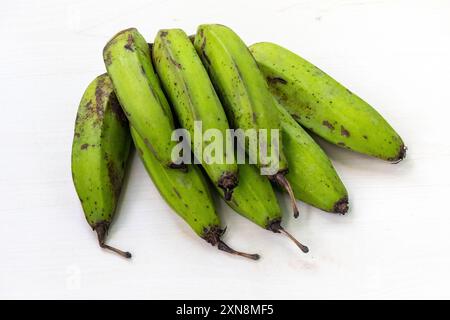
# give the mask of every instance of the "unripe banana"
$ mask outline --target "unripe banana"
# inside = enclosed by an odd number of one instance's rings
[[[406,148],[401,138],[380,114],[367,103],[321,70],[292,52],[276,44],[264,42],[255,44],[250,47],[251,51],[268,82],[272,92],[295,119],[304,126],[328,141],[345,148],[393,162],[400,162],[406,156]]]
[[[199,168],[194,165],[188,165],[185,172],[178,170],[172,170],[162,165],[150,151],[146,147],[144,140],[140,137],[136,130],[131,127],[132,138],[147,171],[161,195],[169,205],[180,217],[184,219],[195,232],[199,236],[212,245],[223,251],[255,260],[259,260],[259,255],[239,252],[232,249],[221,240],[220,238],[224,231],[220,226],[220,220],[215,210],[213,200],[209,191],[208,186]]]
[[[106,245],[105,239],[116,208],[129,155],[131,140],[128,122],[116,98],[110,78],[105,74],[96,78],[87,88],[80,103],[75,124],[75,131],[72,148],[72,173],[73,181],[88,223],[97,232],[99,245],[103,248],[111,250],[125,257],[130,258],[131,254]]]
[[[280,129],[280,124],[272,96],[267,84],[250,52],[244,42],[230,29],[221,25],[200,25],[194,40],[194,45],[206,68],[217,91],[222,100],[223,105],[234,128],[258,130],[258,141],[262,141],[258,129],[267,129],[267,142],[263,149],[272,151],[272,144],[271,129]],[[285,176],[288,171],[288,165],[282,149],[282,144],[280,140],[278,144],[279,159],[277,159],[278,171],[269,177],[289,192],[294,212],[294,217],[298,217],[298,210],[292,190]],[[248,153],[258,156],[257,166],[262,167],[270,167],[274,163],[267,163],[260,157],[259,146],[254,149],[250,143]]]
[[[260,174],[256,166],[248,164],[239,165],[239,184],[235,189],[232,199],[227,201],[224,196],[223,190],[216,188],[220,194],[225,200],[228,205],[241,215],[263,228],[271,231],[275,233],[281,233],[287,236],[305,253],[309,251],[308,247],[302,244],[297,240],[281,226],[282,217],[281,210],[274,192],[269,180]]]
[[[131,28],[122,31],[115,35],[106,45],[103,51],[103,56],[106,68],[114,86],[117,97],[130,123],[141,135],[150,151],[165,165],[172,168],[185,167],[172,161],[171,154],[176,142],[171,140],[171,136],[174,129],[174,125],[170,107],[160,86],[159,80],[153,69],[149,46],[137,29]]]
[[[193,45],[186,34],[181,29],[172,29],[170,30],[160,30],[152,47],[153,59],[155,68],[182,127],[190,132],[192,149],[195,155],[200,161],[206,172],[215,185],[225,190],[225,195],[229,200],[233,189],[237,184],[237,165],[234,161],[233,150],[227,156],[227,146],[231,145],[231,138],[227,131],[229,127],[228,120],[207,73]],[[204,159],[201,144],[193,141],[195,121],[201,121],[202,127],[202,135],[207,130],[214,129],[223,136],[222,153],[213,155],[220,161],[214,162],[209,159]],[[203,150],[207,150],[209,143],[204,143]],[[227,162],[231,159],[232,163]]]
[[[282,106],[277,103],[276,104],[281,122],[284,152],[289,163],[289,172],[287,178],[291,185],[296,198],[323,210],[330,212],[345,214],[348,209],[348,194],[346,189],[335,170],[330,160],[320,147],[308,134],[289,114]]]

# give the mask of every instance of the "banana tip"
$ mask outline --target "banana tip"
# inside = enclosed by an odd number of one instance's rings
[[[218,182],[218,186],[222,189],[224,190],[224,197],[226,201],[230,201],[231,199],[233,190],[236,186],[238,182],[238,180],[237,175],[233,172],[225,172],[220,178]]]
[[[348,196],[344,196],[344,197],[337,201],[334,206],[333,209],[333,213],[336,213],[344,215],[348,212],[349,207]]]
[[[260,255],[258,254],[251,254],[250,253],[249,258],[256,261],[260,259]]]
[[[394,158],[392,162],[394,164],[396,164],[400,162],[406,158],[407,151],[408,149],[406,145],[402,144],[398,153],[397,157]]]
[[[398,160],[399,158],[398,162],[399,162],[406,158],[406,151],[408,151],[408,147],[404,145],[402,145],[400,149],[400,151],[398,155]]]

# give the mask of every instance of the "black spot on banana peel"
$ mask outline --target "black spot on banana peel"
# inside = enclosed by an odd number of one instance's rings
[[[135,50],[134,45],[134,41],[133,36],[132,34],[128,34],[128,38],[127,42],[124,46],[124,48],[128,50],[133,52]]]
[[[117,119],[122,125],[123,126],[127,128],[129,126],[127,118],[120,105],[115,94],[113,93],[112,92],[109,98],[111,107],[111,110],[116,117]]]
[[[107,52],[104,58],[105,65],[108,66],[112,64],[112,54],[111,52]]]
[[[114,161],[108,159],[107,153],[105,156],[105,160],[107,161],[107,165],[108,175],[112,190],[117,198],[121,195],[120,194],[122,186],[122,182],[123,176],[122,178],[121,173],[117,167],[117,166]]]
[[[329,121],[325,120],[322,122],[322,124],[331,130],[334,130],[334,127]]]
[[[348,138],[349,136],[350,138],[350,132],[341,125],[341,135]]]
[[[179,69],[182,69],[182,65],[178,62],[171,56],[169,57],[171,62],[171,63]]]

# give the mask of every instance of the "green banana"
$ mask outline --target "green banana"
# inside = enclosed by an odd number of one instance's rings
[[[202,137],[205,130],[213,129],[219,132],[223,138],[222,153],[219,155],[215,153],[215,157],[222,157],[216,162],[206,159],[202,155],[202,145],[191,139],[191,145],[196,158],[200,160],[206,172],[215,185],[225,190],[226,199],[230,199],[233,188],[237,185],[237,176],[238,168],[233,156],[233,150],[230,152],[232,163],[227,161],[227,146],[231,144],[231,137],[227,131],[229,127],[228,120],[207,73],[193,45],[186,34],[181,29],[159,30],[152,48],[153,60],[155,68],[182,127],[188,130],[190,136],[194,137],[195,121],[201,121],[202,127]],[[204,150],[210,145],[206,142]]]
[[[281,122],[284,152],[289,163],[289,172],[287,178],[297,199],[301,200],[325,211],[344,214],[348,211],[348,194],[346,189],[335,170],[331,162],[325,153],[319,146],[308,134],[289,114],[280,104],[276,103],[277,108]]]
[[[406,147],[401,138],[380,114],[367,103],[321,70],[297,55],[282,47],[272,43],[263,42],[252,45],[250,49],[269,85],[272,92],[295,119],[302,125],[323,138],[339,146],[392,162],[398,162],[406,157]]]
[[[156,157],[165,165],[171,168],[185,168],[177,159],[172,160],[172,151],[177,142],[171,140],[171,136],[174,129],[174,124],[169,104],[160,86],[159,80],[153,69],[149,47],[143,36],[134,28],[121,31],[116,35],[104,46],[103,55],[105,65],[113,83],[117,97],[130,123],[139,133],[143,138],[147,146]]]
[[[220,238],[224,231],[220,227],[220,220],[215,210],[213,200],[209,191],[208,186],[200,170],[194,165],[189,165],[185,172],[177,170],[171,170],[161,164],[151,152],[147,149],[144,141],[133,127],[131,127],[131,132],[134,143],[140,155],[142,161],[148,173],[161,195],[176,213],[188,223],[195,233],[213,246],[217,245],[218,249],[233,254],[256,260],[260,259],[258,254],[249,254],[236,251],[224,243]]]
[[[289,237],[305,254],[309,251],[308,247],[302,244],[297,240],[281,226],[282,217],[281,210],[274,192],[269,180],[260,174],[256,166],[248,164],[239,165],[239,185],[236,187],[231,200],[226,200],[223,191],[219,188],[215,187],[219,193],[225,200],[228,205],[241,215],[263,228],[271,231],[275,233],[281,233]]]
[[[274,104],[274,100],[269,90],[267,83],[260,72],[256,63],[244,42],[230,29],[221,25],[200,25],[195,36],[194,45],[206,68],[227,112],[228,116],[234,127],[246,130],[251,129],[255,130],[266,129],[268,134],[267,142],[263,149],[272,150],[272,140],[271,129],[280,129],[280,124]],[[292,190],[285,176],[288,171],[288,165],[282,149],[282,143],[278,142],[278,148],[279,156],[276,160],[277,172],[268,178],[277,183],[289,193],[295,217],[298,217],[298,210]],[[268,163],[261,158],[259,152],[262,148],[248,145],[248,153],[258,155],[257,164],[261,168],[272,167],[275,163]],[[258,142],[262,141],[258,130]]]
[[[97,232],[99,245],[103,248],[111,250],[129,259],[131,254],[106,245],[105,239],[116,208],[121,189],[122,183],[130,152],[131,138],[129,133],[128,122],[115,96],[112,83],[108,75],[104,74],[92,81],[85,91],[80,103],[77,115],[72,150],[71,164],[73,181],[88,223]]]

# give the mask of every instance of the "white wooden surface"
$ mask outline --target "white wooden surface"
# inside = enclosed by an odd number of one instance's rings
[[[450,141],[450,1],[371,1],[367,0],[325,1],[193,1],[55,1],[8,1],[0,3],[0,89],[1,122],[0,127],[0,298],[333,298],[449,298],[450,274]],[[198,238],[163,202],[135,155],[116,220],[110,234],[110,242],[133,252],[133,260],[126,261],[97,247],[95,236],[86,224],[71,181],[70,153],[75,115],[82,92],[91,79],[104,71],[101,52],[106,41],[119,30],[135,25],[150,42],[159,28],[180,27],[193,34],[198,23],[217,22],[231,26],[249,43],[266,40],[279,43],[300,54],[326,71],[376,107],[400,133],[409,146],[408,158],[403,163],[392,165],[323,144],[350,192],[351,210],[347,216],[331,215],[301,204],[301,218],[295,222],[286,210],[286,226],[310,247],[309,255],[301,254],[288,240],[254,226],[219,203],[224,223],[229,226],[225,240],[237,248],[263,254],[263,259],[255,263],[219,252]],[[287,200],[282,198],[287,210]]]

